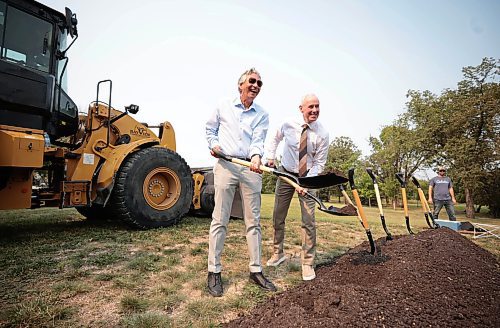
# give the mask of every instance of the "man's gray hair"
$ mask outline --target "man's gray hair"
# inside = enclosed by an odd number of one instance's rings
[[[254,73],[260,76],[261,78],[261,74],[253,67],[247,70],[243,73],[241,75],[238,81],[238,90],[241,91],[240,89],[240,85],[244,83],[249,75]]]
[[[300,105],[302,106],[303,103],[309,98],[315,98],[319,100],[319,98],[315,95],[317,94],[312,93],[308,93],[302,97]]]

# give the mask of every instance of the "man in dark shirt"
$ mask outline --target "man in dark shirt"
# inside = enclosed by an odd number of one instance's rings
[[[454,204],[457,204],[455,197],[452,183],[450,178],[446,176],[446,169],[443,167],[439,167],[438,175],[430,180],[429,187],[429,203],[434,204],[434,208],[433,215],[435,219],[439,219],[438,218],[439,213],[443,206],[444,206],[447,212],[450,221],[456,221],[454,209]]]

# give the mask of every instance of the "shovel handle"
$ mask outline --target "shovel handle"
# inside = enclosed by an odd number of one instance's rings
[[[249,167],[253,166],[251,162],[229,156],[219,151],[212,149],[213,153],[214,153],[218,156],[217,157],[230,162],[238,164],[244,166]],[[275,173],[275,170],[266,166],[260,164],[259,169],[265,172],[271,173]]]
[[[283,176],[279,176],[279,178],[280,178],[284,181],[291,185],[296,189],[301,188],[300,185],[299,185],[294,181],[287,177]]]
[[[342,193],[342,194],[347,202],[349,204],[354,205],[352,201],[347,193],[343,187],[340,188],[340,189]]]
[[[378,184],[376,183],[374,183],[374,188],[376,196],[378,208],[379,209],[379,213],[382,217],[384,215],[383,210],[382,203],[380,195],[380,190],[379,192]]]
[[[365,230],[369,230],[369,226],[364,211],[357,189],[353,189],[352,191],[354,199],[355,199],[356,205],[359,215],[362,224],[365,229]]]
[[[419,195],[419,197],[421,204],[422,209],[424,213],[427,213],[427,208],[425,202],[425,195],[419,185],[417,188],[417,191]]]
[[[403,205],[404,209],[405,217],[408,217],[408,203],[407,199],[406,188],[402,187],[401,189],[403,201]]]
[[[251,167],[252,165],[252,163],[238,158],[231,158],[231,162],[244,166]],[[275,170],[269,167],[262,165],[261,164],[258,168],[264,172],[275,174]]]

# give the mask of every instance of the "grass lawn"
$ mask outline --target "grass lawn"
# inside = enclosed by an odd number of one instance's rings
[[[223,280],[226,294],[220,298],[213,298],[205,290],[209,218],[187,217],[174,227],[148,231],[136,231],[116,221],[97,222],[87,221],[73,209],[36,209],[38,210],[0,211],[0,267],[0,326],[45,327],[51,326],[64,327],[214,327],[219,322],[232,318],[270,296],[248,282],[248,262],[243,220],[231,220],[223,256]],[[317,210],[318,242],[317,263],[324,263],[366,240],[365,232],[356,217],[335,217]],[[300,260],[301,239],[299,201],[293,199],[286,226],[285,250],[290,259],[278,268],[264,268],[265,272],[282,291],[301,283]],[[270,257],[272,249],[272,212],[274,195],[263,195],[262,221],[263,243],[263,264]],[[384,209],[387,225],[392,235],[407,234],[403,210]],[[376,207],[364,208],[375,239],[385,236]],[[410,208],[411,227],[415,233],[426,229],[425,219],[416,204]],[[500,243],[498,239],[487,238],[472,240],[500,258]],[[500,221],[479,217],[476,222],[500,225]],[[457,211],[459,220],[465,218],[464,214]],[[441,214],[446,218],[444,208]]]

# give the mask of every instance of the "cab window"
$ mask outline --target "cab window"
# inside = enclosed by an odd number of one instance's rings
[[[11,6],[6,6],[5,2],[0,1],[0,58],[7,61],[23,66],[49,73],[52,53],[51,53],[53,38],[53,29],[52,24],[37,17],[32,16]]]

